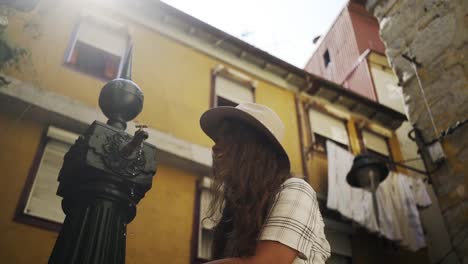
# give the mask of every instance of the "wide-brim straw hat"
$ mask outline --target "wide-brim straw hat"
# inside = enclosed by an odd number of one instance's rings
[[[282,157],[284,169],[290,170],[290,160],[281,142],[284,136],[285,131],[285,127],[282,121],[274,111],[266,106],[260,104],[250,103],[241,103],[235,107],[229,106],[222,106],[213,108],[206,111],[200,118],[200,125],[202,129],[212,140],[216,142],[218,132],[222,122],[226,119],[235,119],[246,123],[264,135],[273,145],[278,152]]]

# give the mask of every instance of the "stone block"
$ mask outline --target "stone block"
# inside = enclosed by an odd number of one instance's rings
[[[451,191],[448,194],[441,196],[438,197],[441,210],[444,211],[448,209],[448,208],[452,208],[457,206],[461,204],[467,198],[466,193],[465,187],[464,187],[463,183],[457,186]]]
[[[386,48],[394,50],[400,51],[404,49],[405,49],[406,45],[405,39],[403,38],[398,38],[396,39],[392,39],[387,41],[386,44]]]
[[[447,49],[443,54],[426,63],[424,67],[420,68],[418,72],[419,72],[422,79],[423,85],[426,86],[432,85],[433,83],[440,79],[440,76],[444,73],[446,69],[444,66],[444,62],[445,56],[443,55],[451,49]]]
[[[392,66],[400,81],[401,80],[403,84],[404,87],[405,83],[409,81],[414,75],[414,71],[412,68],[411,64],[405,59],[401,56],[401,53],[398,53],[396,57],[391,57],[389,58]],[[388,55],[392,55],[394,54],[390,54]],[[405,89],[405,87],[402,88]]]
[[[431,75],[440,76],[435,82],[430,85],[423,87],[432,112],[435,117],[435,121],[447,124],[440,127],[443,130],[453,123],[457,122],[460,119],[465,118],[465,113],[461,116],[455,114],[451,120],[446,117],[447,113],[456,113],[458,109],[463,108],[468,102],[468,83],[468,78],[465,76],[463,67],[458,64],[447,70],[440,72],[431,72]]]
[[[436,0],[425,0],[423,3],[423,11],[422,16],[418,19],[417,24],[418,29],[422,29],[428,25],[431,21],[438,17],[445,16],[448,12],[453,12],[452,8],[453,7],[449,4],[454,1]]]
[[[420,0],[402,0],[398,2],[398,5],[393,7],[391,12],[386,16],[382,18],[380,25],[380,32],[381,36],[384,41],[388,41],[394,39],[400,38],[405,36],[408,28],[415,24],[417,20],[421,15],[423,11]]]
[[[373,13],[376,18],[380,21],[383,17],[387,15],[392,8],[397,4],[398,0],[387,0],[385,1],[366,1],[368,2],[367,5],[368,9],[371,7],[373,7]]]
[[[428,112],[421,89],[423,90],[435,123],[439,132],[445,129],[465,116],[464,110],[468,109],[468,89],[466,89],[468,81],[464,74],[463,67],[457,65],[446,71],[439,67],[439,71],[433,72],[434,68],[428,73],[424,68],[419,70],[422,86],[421,88],[415,77],[411,82],[404,83],[403,90],[405,97],[405,102],[408,107],[409,118],[419,126],[431,128],[432,124]],[[430,133],[426,130],[421,131],[427,136],[435,133]],[[430,85],[426,85],[427,80],[434,82]],[[430,126],[424,125],[424,123],[430,124]]]
[[[426,27],[422,30],[417,33],[414,40],[410,45],[410,52],[416,57],[418,61],[424,65],[428,63],[436,58],[450,46],[455,36],[456,30],[456,22],[454,14],[448,14],[446,15],[435,19]]]
[[[393,60],[397,57],[402,55],[403,49],[397,48],[399,49],[393,49],[386,46],[386,51],[385,49],[386,56],[389,60],[390,64],[392,64],[392,60]]]
[[[385,2],[382,0],[367,0],[366,3],[366,8],[369,12],[373,13],[374,8],[379,4],[382,2]]]
[[[462,146],[464,147],[461,147],[459,152],[457,153],[456,158],[459,163],[464,164],[464,167],[467,168],[468,160],[468,147],[466,146]],[[468,135],[466,134],[464,134],[463,139],[466,143]]]
[[[428,111],[421,111],[420,115],[415,117],[412,121],[414,121],[418,128],[419,128],[422,135],[426,142],[430,142],[435,139],[436,139],[438,135],[434,129],[428,113],[426,112]]]
[[[451,48],[453,49],[448,49],[445,53],[443,57],[443,61],[442,63],[445,69],[451,68],[457,64],[463,65],[463,63],[467,63],[463,61],[466,58],[462,48],[456,49]]]
[[[444,212],[443,214],[446,220],[447,225],[449,233],[452,237],[456,237],[458,233],[462,231],[466,228],[466,223],[468,223],[468,201],[465,201],[459,205]]]
[[[460,127],[451,134],[445,137],[444,137],[443,141],[447,146],[449,162],[453,170],[458,173],[465,174],[468,170],[468,126],[464,126]]]
[[[454,245],[458,245],[459,248],[463,243],[464,241],[462,240],[468,236],[468,225],[466,228],[457,234],[458,235],[454,237],[453,242]],[[465,240],[468,242],[468,239]],[[466,253],[468,253],[467,251]]]
[[[408,110],[409,121],[421,131],[423,138],[427,142],[439,136],[440,132],[459,121],[467,119],[468,106],[468,1],[464,0],[371,0],[367,2],[368,7],[378,19],[380,24],[380,35],[386,46],[386,54],[403,88],[404,99]],[[447,158],[437,170],[432,174],[433,186],[439,199],[440,204],[451,239],[456,247],[457,257],[468,264],[468,206],[468,125],[441,140]],[[411,63],[402,57],[403,53],[415,58],[423,66],[418,69],[418,74],[438,131],[434,129]]]
[[[457,24],[457,33],[454,40],[453,44],[455,48],[459,48],[463,46],[466,42],[468,39],[468,35],[467,31],[468,25],[468,1],[464,0],[457,0],[455,1],[448,1],[453,4],[452,5],[453,12],[455,13]]]
[[[463,65],[465,75],[468,79],[468,40],[467,42],[463,47],[460,52],[461,52],[461,56],[462,60],[461,61],[461,65]]]

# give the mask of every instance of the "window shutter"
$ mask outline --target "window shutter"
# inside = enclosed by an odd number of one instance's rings
[[[316,133],[325,137],[346,145],[349,145],[349,140],[347,130],[344,122],[339,119],[333,117],[315,110],[311,109],[309,111],[309,116],[312,132]]]
[[[386,156],[390,156],[390,153],[388,147],[386,138],[365,130],[363,130],[362,133],[364,144],[366,148]]]
[[[128,38],[126,34],[120,31],[116,28],[115,29],[108,26],[103,25],[90,19],[84,19],[80,23],[76,38],[80,41],[99,49],[118,56],[122,57],[126,52],[128,44]]]
[[[218,75],[215,80],[215,85],[216,95],[227,99],[235,103],[254,102],[254,94],[252,88],[231,80],[225,77]]]
[[[56,192],[59,184],[58,179],[59,172],[63,164],[63,159],[65,154],[78,137],[78,135],[55,127],[49,127],[47,133],[47,140],[34,180],[26,205],[23,212],[27,215],[29,215],[59,223],[63,223],[65,216],[62,210],[61,204],[62,198],[56,195]]]
[[[61,207],[61,202],[62,198],[56,195],[56,193],[58,186],[58,175],[63,163],[63,157],[70,147],[70,145],[50,138],[45,148],[29,197],[29,198],[23,213],[33,216],[60,223],[63,223],[65,216]]]

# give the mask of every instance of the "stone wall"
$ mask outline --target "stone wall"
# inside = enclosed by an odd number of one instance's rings
[[[386,46],[386,54],[402,87],[409,120],[420,131],[424,141],[429,142],[437,138],[441,132],[458,122],[468,119],[468,1],[464,0],[368,0],[366,4],[369,11],[375,15],[380,25],[380,35]],[[431,174],[433,183],[452,243],[460,263],[468,263],[468,123],[441,140],[446,159],[439,164],[432,163],[429,158],[425,155],[429,170],[434,170]],[[407,58],[413,59],[418,65],[416,70],[419,76],[420,85],[412,64]],[[427,106],[434,117],[431,119]],[[425,147],[420,146],[424,153]],[[424,91],[425,101],[421,87]]]

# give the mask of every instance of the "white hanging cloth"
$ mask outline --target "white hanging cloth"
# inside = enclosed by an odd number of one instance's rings
[[[328,208],[336,210],[345,217],[352,220],[374,232],[378,232],[378,227],[374,215],[372,204],[372,197],[371,193],[363,190],[363,189],[351,187],[346,181],[346,176],[352,166],[354,157],[351,153],[335,144],[331,141],[327,141],[326,145],[327,149],[328,169],[328,183],[327,206]]]
[[[377,201],[379,213],[379,233],[388,239],[395,241],[401,241],[403,238],[401,232],[400,222],[398,219],[399,211],[401,206],[399,206],[399,199],[396,198],[394,193],[396,188],[400,188],[394,185],[398,179],[396,174],[391,171],[388,176],[384,181],[380,183],[376,192]]]
[[[394,173],[393,185],[394,183],[393,193],[394,203],[398,209],[396,214],[399,225],[400,225],[402,238],[401,242],[403,246],[415,251],[426,246],[425,238],[420,219],[418,208],[418,206],[429,206],[431,202],[423,182],[419,179],[417,180],[400,173]]]
[[[362,189],[351,187],[346,181],[346,176],[351,168],[354,156],[346,150],[340,147],[331,141],[327,141],[328,173],[328,186],[327,207],[336,210],[345,217],[367,228],[369,231],[377,233],[391,240],[400,242],[402,246],[414,251],[426,246],[425,239],[419,216],[418,206],[425,207],[429,206],[431,202],[425,186],[421,179],[415,179],[399,173],[393,172],[380,184],[376,192],[379,215],[379,220],[380,226],[377,225],[373,206],[371,193]]]

